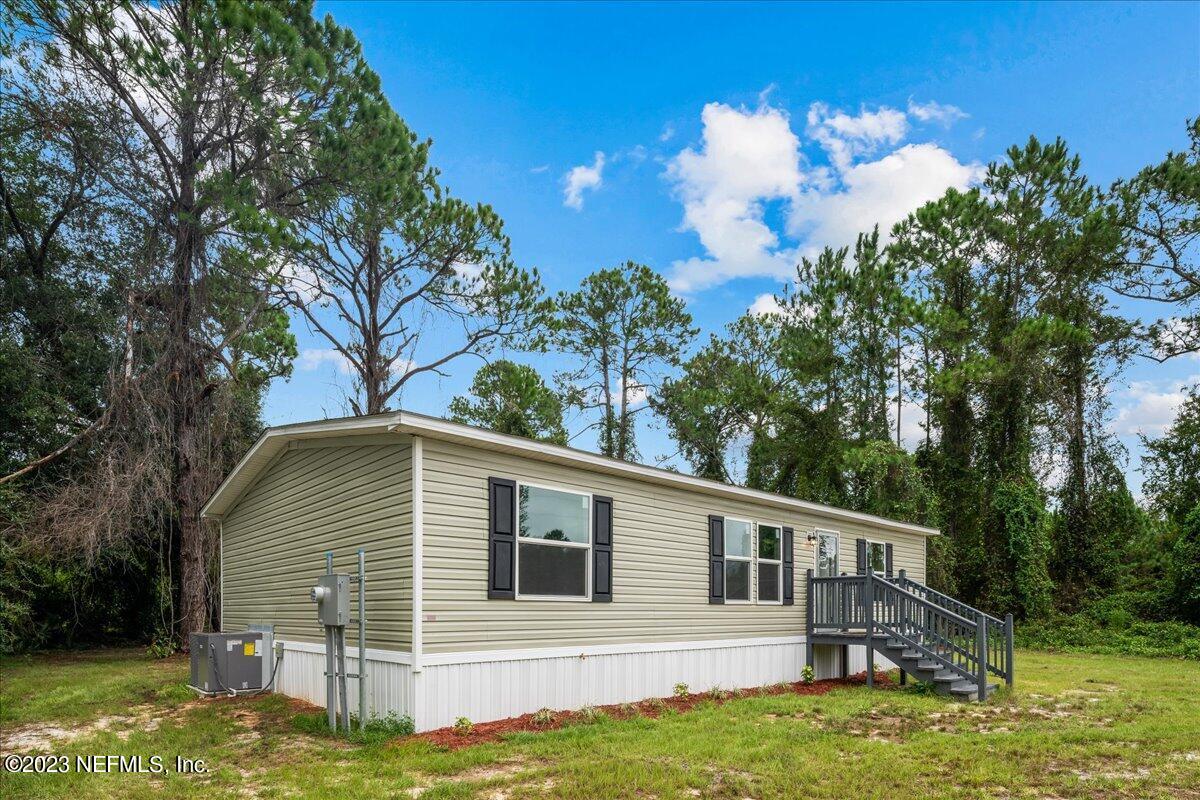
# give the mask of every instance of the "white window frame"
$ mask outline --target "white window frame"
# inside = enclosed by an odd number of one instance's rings
[[[594,493],[587,492],[558,485],[551,485],[517,480],[516,485],[516,512],[514,566],[514,597],[519,600],[566,602],[591,602],[592,598],[594,558],[592,552],[594,540],[593,521]],[[526,539],[520,535],[520,507],[522,486],[560,492],[585,497],[588,501],[586,516],[588,533],[588,543],[564,541],[551,542],[532,538]],[[520,590],[520,555],[522,543],[540,546],[567,546],[588,550],[586,561],[586,590],[583,596],[522,594]]]
[[[724,600],[726,604],[741,605],[750,605],[755,603],[756,594],[756,574],[754,566],[756,552],[756,523],[752,520],[725,516],[721,535],[726,536],[729,521],[744,523],[749,526],[750,538],[750,557],[731,556],[728,551],[728,542],[727,538],[723,541],[725,562],[732,561],[744,562],[749,564],[748,598],[744,599],[731,599],[728,590],[728,568],[723,569],[723,576]]]
[[[834,562],[833,576],[828,577],[834,577],[838,575],[840,570],[840,531],[818,528],[813,530],[816,540],[816,545],[814,548],[814,571],[820,578],[820,556],[822,539],[826,537],[832,537],[834,541]]]
[[[877,545],[881,547],[883,551],[883,569],[874,574],[882,575],[886,575],[886,549],[887,543],[883,541],[866,539],[866,570],[872,570],[871,551],[872,545]]]
[[[754,546],[753,550],[755,561],[758,566],[754,575],[754,595],[756,604],[767,605],[782,605],[784,590],[782,568],[783,561],[782,557],[784,548],[783,533],[783,524],[774,522],[759,522],[754,524]],[[758,572],[764,564],[776,568],[778,579],[777,583],[779,596],[777,600],[760,600],[758,589]],[[759,548],[759,528],[763,525],[774,528],[778,531],[779,560],[761,558]]]

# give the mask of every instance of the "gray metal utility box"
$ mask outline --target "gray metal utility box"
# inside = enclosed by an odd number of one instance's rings
[[[273,635],[267,632],[249,631],[236,633],[193,633],[190,637],[191,665],[191,687],[204,694],[215,694],[259,690],[268,685],[271,676]]]

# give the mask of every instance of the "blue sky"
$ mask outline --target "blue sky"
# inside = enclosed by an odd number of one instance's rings
[[[633,258],[667,275],[704,331],[716,331],[782,285],[796,256],[882,222],[885,226],[947,186],[970,184],[981,167],[1030,135],[1066,138],[1093,180],[1106,184],[1185,146],[1184,119],[1200,112],[1200,4],[930,4],[760,5],[738,4],[466,5],[321,2],[316,9],[356,32],[393,105],[420,136],[433,138],[433,160],[456,196],[489,203],[504,217],[517,263],[539,269],[550,291],[573,289],[587,272]],[[343,413],[350,380],[299,319],[295,325],[302,354],[291,380],[273,385],[265,409],[271,425]],[[1157,433],[1169,419],[1185,385],[1200,377],[1200,361],[1190,358],[1165,366],[1137,363],[1112,393],[1115,431],[1133,448],[1136,485],[1136,430]],[[423,377],[406,387],[403,407],[438,414],[469,382],[480,362],[464,358],[444,377]],[[643,457],[651,463],[674,452],[670,440],[646,414],[639,434]],[[529,358],[548,374],[564,366],[559,358]],[[583,432],[574,443],[591,449],[595,437]]]

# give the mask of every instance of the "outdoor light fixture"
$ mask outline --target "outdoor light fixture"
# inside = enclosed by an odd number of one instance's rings
[[[815,529],[810,529],[807,534],[806,539],[810,545],[816,542],[817,538]]]

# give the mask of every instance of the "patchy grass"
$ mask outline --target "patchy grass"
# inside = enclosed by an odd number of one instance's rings
[[[1018,651],[1018,687],[985,705],[957,704],[915,689],[840,688],[824,695],[746,695],[721,702],[706,699],[684,713],[601,715],[582,723],[452,751],[404,738],[357,743],[318,734],[307,727],[313,710],[279,696],[201,702],[179,692],[187,668],[183,660],[151,661],[131,650],[0,661],[0,703],[5,753],[21,740],[23,748],[58,754],[160,755],[173,768],[175,755],[204,759],[210,771],[202,775],[0,774],[4,797],[86,798],[213,797],[299,797],[490,798],[497,800],[543,797],[749,798],[815,797],[1099,798],[1103,797],[1200,798],[1200,719],[1193,701],[1200,665],[1192,661]]]

